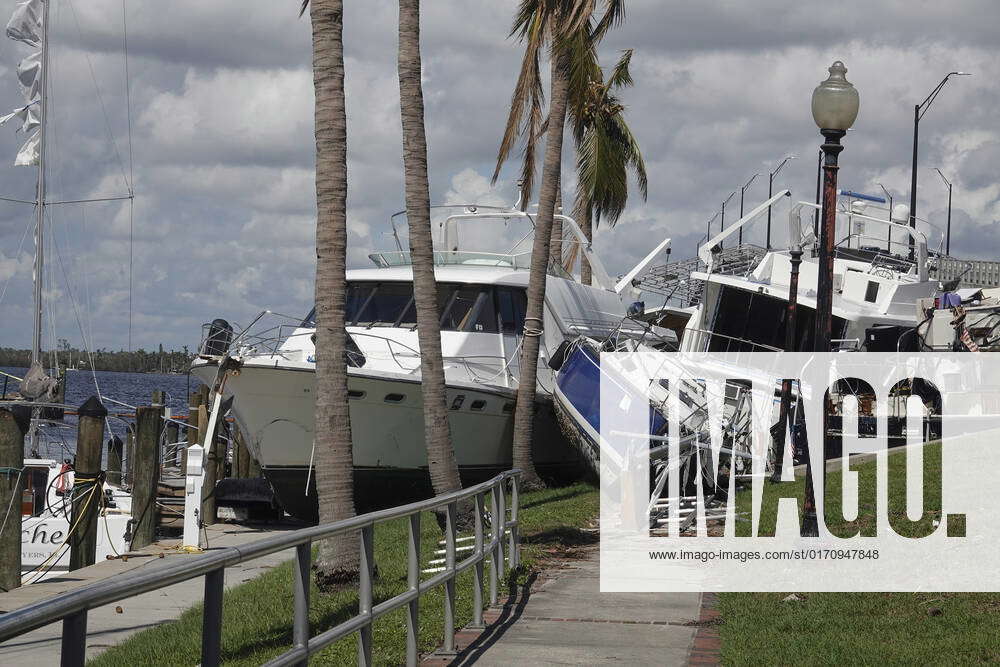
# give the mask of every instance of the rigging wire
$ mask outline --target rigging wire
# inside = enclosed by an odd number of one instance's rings
[[[134,259],[133,247],[134,229],[134,172],[131,108],[130,82],[128,60],[127,14],[126,9],[126,0],[122,0],[123,48],[125,86],[129,169],[128,189],[129,193],[129,234],[128,327],[128,350],[132,352],[133,291]]]

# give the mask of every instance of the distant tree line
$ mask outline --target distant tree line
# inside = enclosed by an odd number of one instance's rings
[[[134,351],[98,349],[89,354],[85,351],[70,346],[64,339],[60,339],[56,350],[49,350],[44,353],[44,364],[46,368],[54,368],[57,363],[60,368],[72,367],[82,370],[91,370],[91,360],[95,370],[149,373],[179,373],[186,372],[194,356],[185,345],[181,350],[164,350],[162,343],[156,351],[147,351],[141,348]],[[0,347],[0,366],[27,368],[30,364],[31,350]]]

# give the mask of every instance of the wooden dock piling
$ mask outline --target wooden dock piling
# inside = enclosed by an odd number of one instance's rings
[[[21,585],[21,520],[20,497],[25,484],[22,473],[24,448],[25,424],[15,414],[13,410],[0,407],[0,512],[10,508],[11,514],[0,529],[0,586],[5,590],[11,590]]]
[[[104,427],[108,412],[96,396],[91,396],[78,410],[78,426],[71,521],[69,570],[74,570],[94,564],[96,556],[97,534],[99,514],[103,498],[103,476],[101,468]]]
[[[107,480],[109,484],[116,485],[120,485],[122,478],[124,451],[124,444],[119,436],[112,434],[107,443]]]
[[[183,448],[180,444],[179,425],[176,421],[167,421],[164,427],[166,432],[165,441],[167,445],[174,445],[176,448],[174,457],[169,463],[180,465]],[[181,471],[183,474],[183,467]]]
[[[159,447],[163,410],[162,406],[140,406],[136,412],[136,426],[135,455],[131,466],[133,527],[131,549],[139,549],[153,542],[156,523],[156,504],[160,467],[160,452]]]

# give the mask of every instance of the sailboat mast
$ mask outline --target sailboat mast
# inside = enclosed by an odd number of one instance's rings
[[[40,78],[39,152],[38,167],[36,213],[34,274],[33,333],[31,364],[42,361],[41,341],[42,331],[43,296],[44,242],[45,203],[45,148],[47,113],[47,79],[49,68],[49,7],[51,0],[42,0],[43,7],[42,28],[42,52]]]

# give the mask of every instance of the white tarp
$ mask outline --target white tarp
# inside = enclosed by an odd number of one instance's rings
[[[40,45],[42,33],[41,25],[43,12],[42,0],[25,0],[17,5],[7,26],[6,33],[9,38],[36,47]]]
[[[36,166],[39,162],[39,118],[38,103],[41,98],[41,85],[42,55],[39,49],[29,54],[18,63],[17,70],[18,80],[26,105],[0,118],[0,126],[17,116],[22,122],[21,130],[30,136],[20,149],[15,160],[15,166]],[[24,0],[17,4],[6,29],[7,37],[38,49],[41,44],[42,34],[43,0]]]
[[[39,99],[40,88],[41,58],[41,51],[35,51],[24,58],[17,64],[17,73],[19,85],[23,96],[26,102],[31,102]]]
[[[39,163],[39,146],[40,134],[38,130],[34,132],[20,149],[16,157],[14,166],[37,166]]]

